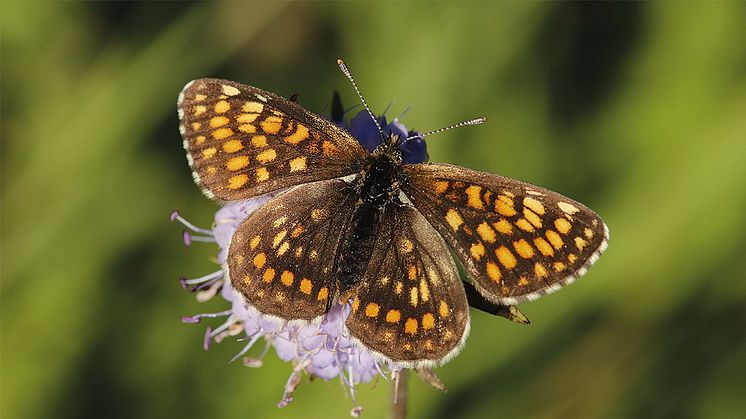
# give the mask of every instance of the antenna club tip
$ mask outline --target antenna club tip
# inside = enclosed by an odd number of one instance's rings
[[[344,61],[340,58],[337,59],[337,64],[339,65],[343,65],[344,63]]]

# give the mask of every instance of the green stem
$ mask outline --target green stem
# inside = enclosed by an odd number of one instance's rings
[[[392,400],[392,419],[405,419],[407,412],[408,386],[408,369],[403,369],[398,374],[398,378],[392,381],[392,391],[393,395]]]

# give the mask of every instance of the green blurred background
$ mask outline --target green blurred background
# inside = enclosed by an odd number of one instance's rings
[[[252,370],[226,361],[243,345],[225,341],[206,353],[201,349],[204,325],[181,325],[179,316],[224,308],[218,298],[202,305],[178,287],[177,275],[195,276],[214,270],[212,245],[182,246],[179,226],[167,221],[175,207],[191,220],[207,227],[216,208],[193,185],[181,145],[175,107],[176,95],[188,80],[208,76],[225,77],[289,96],[298,91],[302,105],[318,112],[328,112],[332,90],[339,89],[347,106],[358,102],[334,61],[342,56],[350,65],[373,108],[380,112],[393,100],[392,116],[412,105],[403,122],[425,131],[479,115],[488,116],[487,125],[456,130],[429,139],[430,158],[534,182],[582,201],[604,217],[611,229],[610,248],[585,278],[561,292],[521,306],[534,324],[522,326],[473,311],[472,333],[462,354],[437,372],[450,389],[445,395],[412,378],[410,412],[412,417],[535,417],[687,417],[732,418],[746,415],[746,23],[744,2],[595,4],[589,3],[91,3],[2,1],[2,339],[0,415],[4,418],[347,417],[351,405],[337,382],[303,382],[289,408],[275,408],[291,368],[271,354],[262,369]],[[385,417],[390,395],[386,382],[358,386],[358,400],[365,408],[364,417]]]

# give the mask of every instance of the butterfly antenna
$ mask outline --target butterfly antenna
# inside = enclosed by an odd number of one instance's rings
[[[479,117],[465,121],[445,127],[424,133],[418,133],[407,138],[406,138],[404,142],[416,138],[421,138],[446,131],[452,129],[464,126],[484,124],[486,121],[486,117]]]
[[[349,69],[342,59],[338,59],[337,62],[341,70],[350,81],[354,89],[358,95],[366,110],[375,124],[382,140],[385,142],[385,138],[381,127],[376,117],[375,117],[361,93]]]

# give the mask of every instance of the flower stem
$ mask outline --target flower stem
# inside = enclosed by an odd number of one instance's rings
[[[408,387],[408,369],[403,369],[398,372],[398,376],[396,380],[392,380],[392,390],[393,395],[392,400],[392,416],[391,414],[392,419],[405,419],[407,411]]]

